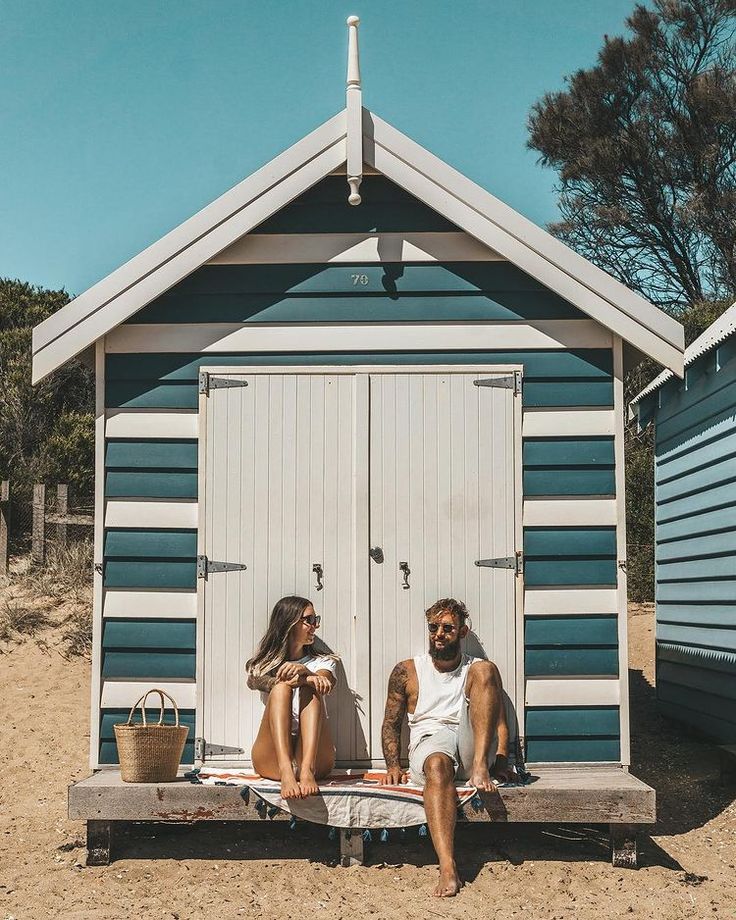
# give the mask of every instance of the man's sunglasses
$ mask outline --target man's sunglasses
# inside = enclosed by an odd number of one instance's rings
[[[321,616],[313,614],[300,617],[303,622],[314,627],[319,627],[321,620]]]
[[[454,624],[442,623],[444,624],[432,623],[428,623],[428,629],[429,633],[433,635],[437,633],[441,629],[444,634],[450,634],[457,630],[458,626],[457,628]]]

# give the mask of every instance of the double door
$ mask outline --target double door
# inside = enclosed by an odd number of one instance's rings
[[[466,602],[473,622],[466,649],[497,662],[512,700],[518,696],[516,578],[513,568],[475,562],[512,558],[519,544],[519,404],[512,370],[493,368],[385,368],[214,369],[201,399],[200,553],[208,558],[211,573],[200,579],[197,734],[204,739],[207,761],[245,765],[264,710],[258,694],[246,689],[244,666],[265,631],[271,608],[280,597],[293,593],[310,599],[321,618],[320,647],[339,656],[338,686],[327,702],[340,763],[381,763],[380,731],[389,673],[397,661],[426,651],[425,609],[440,597],[454,596]]]

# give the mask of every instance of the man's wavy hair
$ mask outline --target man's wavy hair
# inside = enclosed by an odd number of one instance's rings
[[[435,602],[431,607],[426,610],[425,615],[428,622],[444,612],[448,612],[457,618],[460,627],[466,624],[469,616],[468,611],[464,603],[453,598],[444,598]]]

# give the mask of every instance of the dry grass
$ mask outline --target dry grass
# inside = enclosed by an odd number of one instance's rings
[[[4,601],[0,610],[0,642],[19,642],[29,637],[36,637],[39,632],[53,625],[54,621],[49,616],[47,611],[18,598],[13,598]]]
[[[91,609],[87,606],[75,608],[62,622],[62,629],[60,637],[61,653],[67,659],[75,657],[90,657],[92,648],[92,624]]]
[[[72,602],[80,604],[91,604],[93,560],[93,545],[91,540],[80,540],[64,546],[50,545],[46,557],[46,561],[43,566],[29,570],[25,577],[26,587],[36,595],[48,596],[58,602]]]

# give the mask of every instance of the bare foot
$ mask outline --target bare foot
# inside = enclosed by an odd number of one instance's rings
[[[432,893],[436,897],[453,897],[457,895],[462,885],[461,881],[454,862],[449,867],[444,869],[440,868],[440,874],[439,883]]]
[[[313,771],[302,767],[300,770],[299,786],[303,797],[319,794],[319,789]]]
[[[282,771],[280,780],[281,784],[280,792],[282,799],[302,798],[303,794],[299,784],[296,779],[292,768],[290,767]]]
[[[491,791],[495,790],[495,786],[491,778],[487,764],[474,765],[470,773],[468,783],[480,791]]]

